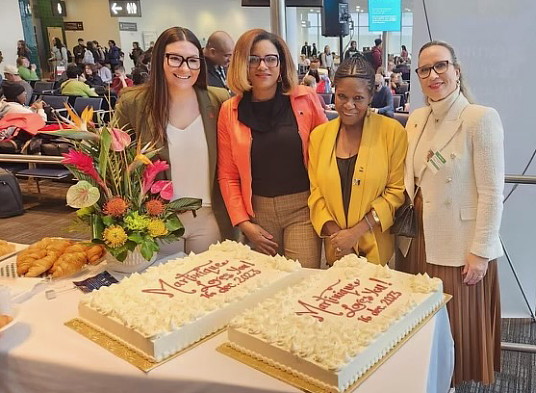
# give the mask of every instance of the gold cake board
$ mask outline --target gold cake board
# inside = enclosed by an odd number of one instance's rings
[[[331,390],[317,385],[291,373],[268,364],[256,358],[231,347],[230,343],[224,343],[215,350],[275,378],[308,393],[341,393],[337,390]],[[343,393],[351,392],[359,386],[369,377],[387,360],[395,353],[435,316],[438,311],[448,303],[453,296],[444,293],[442,303],[429,315],[414,328],[400,341],[383,357],[363,374],[359,379],[346,389]]]
[[[114,339],[97,329],[89,325],[80,319],[75,318],[65,323],[65,325],[85,337],[122,359],[133,365],[146,373],[188,351],[207,341],[218,334],[222,332],[225,328],[220,329],[167,358],[159,362],[152,362],[137,352],[120,342]]]

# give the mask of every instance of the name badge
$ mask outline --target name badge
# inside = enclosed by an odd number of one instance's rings
[[[427,164],[427,166],[431,171],[434,175],[446,164],[446,161],[439,151],[437,151],[433,152],[431,149],[429,156]]]

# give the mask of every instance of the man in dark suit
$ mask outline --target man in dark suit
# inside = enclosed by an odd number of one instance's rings
[[[234,47],[234,42],[228,33],[221,31],[216,31],[210,36],[204,49],[204,54],[207,65],[207,80],[209,86],[221,87],[229,90],[226,80],[226,74],[228,65],[229,65]]]
[[[310,58],[311,56],[311,47],[306,40],[305,42],[301,49],[301,54],[306,56],[306,58]]]

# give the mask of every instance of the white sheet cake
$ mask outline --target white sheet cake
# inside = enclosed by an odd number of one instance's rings
[[[160,361],[218,330],[226,326],[233,316],[279,290],[297,281],[300,277],[300,264],[280,256],[272,257],[252,251],[247,246],[229,241],[211,247],[207,252],[171,261],[163,265],[150,268],[142,274],[135,274],[109,287],[104,287],[85,296],[79,304],[79,316],[83,321],[123,343],[152,361]]]
[[[417,325],[440,306],[443,300],[441,280],[422,275],[414,276],[369,263],[364,259],[351,254],[343,258],[327,271],[318,272],[269,298],[238,316],[231,321],[228,331],[229,342],[234,348],[331,391],[344,391],[385,355]]]

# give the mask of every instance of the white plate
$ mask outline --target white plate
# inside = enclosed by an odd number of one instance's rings
[[[15,245],[15,251],[5,254],[0,256],[0,261],[4,260],[14,255],[27,248],[28,246],[28,245],[9,242],[7,243]]]
[[[16,306],[12,306],[12,310],[10,314],[7,314],[13,317],[13,320],[9,323],[1,328],[0,329],[0,333],[8,329],[16,323],[18,322],[19,314],[19,308]]]

